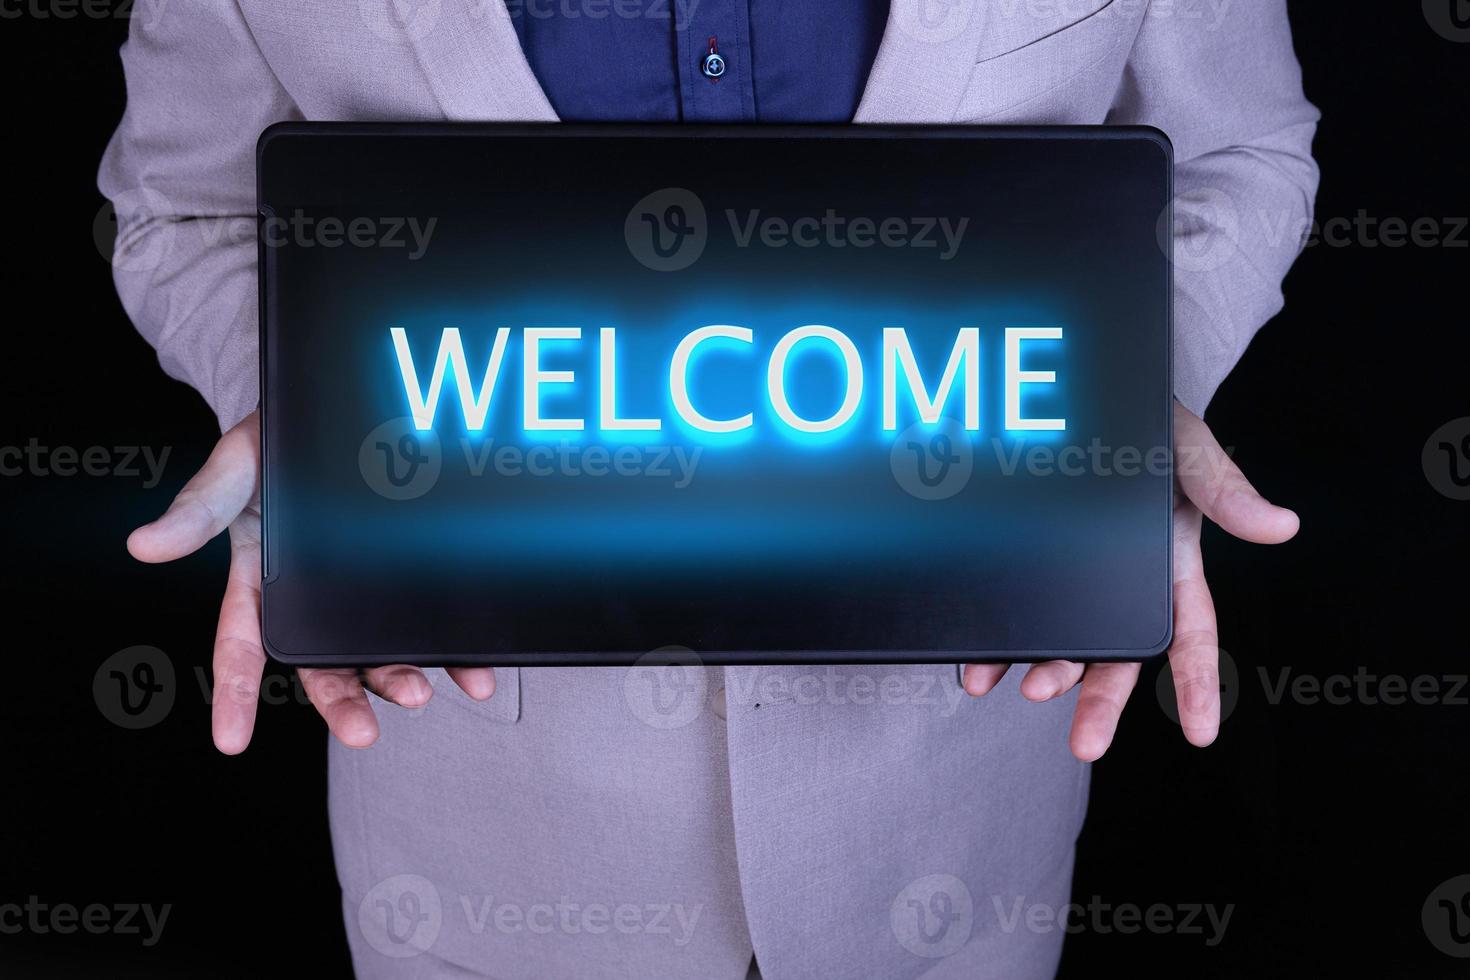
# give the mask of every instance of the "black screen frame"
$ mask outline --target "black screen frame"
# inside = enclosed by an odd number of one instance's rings
[[[1059,659],[1080,662],[1131,662],[1155,657],[1167,650],[1173,640],[1173,589],[1165,590],[1166,630],[1157,643],[1139,648],[917,650],[913,651],[803,648],[784,651],[694,650],[687,655],[656,650],[636,657],[624,652],[594,651],[439,652],[433,655],[371,656],[303,651],[271,633],[271,593],[290,584],[279,580],[279,536],[272,533],[271,498],[279,467],[273,460],[271,431],[277,417],[271,408],[270,355],[281,319],[272,289],[278,254],[258,235],[262,546],[261,614],[263,647],[274,660],[297,667],[361,667],[404,663],[422,666],[629,666],[649,659],[692,657],[707,665],[800,665],[1037,662]],[[257,144],[257,221],[271,217],[272,184],[265,160],[272,141],[293,136],[328,137],[344,142],[360,136],[412,139],[422,136],[476,138],[557,137],[568,141],[613,138],[671,138],[733,140],[758,138],[897,140],[930,139],[1061,141],[1145,140],[1156,145],[1165,157],[1163,198],[1168,202],[1159,227],[1173,228],[1173,147],[1165,133],[1147,126],[717,125],[511,123],[282,122],[263,130]],[[1173,391],[1174,286],[1172,274],[1168,278],[1166,390]],[[1166,512],[1160,523],[1170,569],[1173,561],[1172,515],[1176,485],[1170,475]],[[1160,409],[1173,447],[1173,396]],[[1173,266],[1172,236],[1160,233],[1159,245],[1171,270]]]

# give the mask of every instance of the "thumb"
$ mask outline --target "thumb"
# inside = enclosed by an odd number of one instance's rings
[[[256,491],[259,466],[259,430],[258,413],[252,413],[221,437],[204,466],[185,486],[160,518],[135,530],[128,538],[127,549],[138,560],[151,563],[171,561],[194,552],[227,527],[241,513]]]
[[[1260,495],[1220,445],[1204,422],[1176,402],[1175,409],[1176,475],[1185,495],[1212,521],[1237,538],[1259,544],[1284,543],[1298,532],[1300,520],[1294,511],[1272,504]]]

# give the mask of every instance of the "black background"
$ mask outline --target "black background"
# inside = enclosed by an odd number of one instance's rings
[[[1095,769],[1091,812],[1080,845],[1075,898],[1115,903],[1235,905],[1224,943],[1209,949],[1200,936],[1084,932],[1069,939],[1062,975],[1079,977],[1101,967],[1148,975],[1321,975],[1464,976],[1466,963],[1435,950],[1419,922],[1422,903],[1439,883],[1470,871],[1464,816],[1470,799],[1469,705],[1272,702],[1259,674],[1435,676],[1445,691],[1466,671],[1466,559],[1470,508],[1433,490],[1419,461],[1426,438],[1442,423],[1470,414],[1464,292],[1470,249],[1354,245],[1309,248],[1287,283],[1288,307],[1258,338],[1211,408],[1208,421],[1260,488],[1303,514],[1302,535],[1281,549],[1252,548],[1207,531],[1207,560],[1226,649],[1239,667],[1238,703],[1213,748],[1191,751],[1158,705],[1155,668],[1146,669],[1111,752]],[[5,696],[0,718],[6,788],[0,806],[0,902],[173,904],[161,942],[149,949],[127,935],[0,934],[0,974],[8,976],[346,975],[348,963],[325,822],[323,729],[312,711],[292,700],[263,707],[251,751],[231,760],[214,752],[195,669],[206,667],[227,555],[223,540],[174,567],[140,567],[122,549],[127,530],[157,513],[208,453],[215,420],[191,391],[166,379],[120,309],[94,237],[96,165],[125,100],[116,50],[127,30],[124,18],[35,16],[33,6],[5,5],[0,24],[6,124],[3,268],[5,319],[0,445],[172,447],[164,482],[150,491],[132,477],[3,477]],[[1470,48],[1431,31],[1418,2],[1328,7],[1291,3],[1309,97],[1325,111],[1316,149],[1324,173],[1318,217],[1447,218],[1470,214],[1465,142]],[[92,676],[111,653],[138,643],[166,650],[178,673],[178,700],[164,722],[134,733],[108,723],[92,698]]]

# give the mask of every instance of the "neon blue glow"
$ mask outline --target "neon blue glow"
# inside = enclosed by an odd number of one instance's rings
[[[838,557],[859,563],[905,555],[917,540],[967,556],[979,549],[1010,547],[1012,529],[983,520],[990,507],[1012,514],[1059,500],[1072,482],[1004,474],[1025,449],[1086,445],[1106,421],[1111,396],[1090,366],[1113,357],[1105,329],[1088,321],[1088,304],[1076,297],[1037,299],[1032,288],[1010,296],[991,288],[983,301],[935,298],[915,310],[909,297],[852,289],[824,294],[791,288],[753,294],[711,289],[694,296],[617,296],[617,290],[510,294],[470,283],[427,304],[417,297],[364,301],[351,315],[362,340],[351,349],[355,413],[372,422],[413,414],[389,327],[401,327],[419,383],[426,385],[446,328],[459,329],[471,403],[479,393],[500,328],[508,332],[483,427],[467,427],[455,371],[446,372],[431,425],[440,447],[442,473],[428,494],[400,506],[369,547],[469,568],[487,560],[566,568],[567,551],[577,552],[577,574],[666,575],[671,567],[703,568],[709,562],[815,568]],[[770,400],[767,375],[772,350],[788,331],[810,324],[828,325],[852,339],[864,371],[862,396],[850,421],[830,432],[798,432],[779,418]],[[978,430],[955,433],[965,420],[968,362],[958,372],[932,423],[924,423],[903,369],[895,365],[895,429],[884,429],[883,330],[904,328],[927,396],[936,397],[961,328],[978,331]],[[916,427],[966,439],[974,470],[965,494],[930,503],[911,496],[896,478],[893,448]],[[840,404],[848,382],[842,356],[830,341],[809,338],[793,346],[787,362],[788,397],[794,412],[806,419],[824,419]],[[1022,417],[1067,419],[1068,431],[1005,431],[1004,330],[1013,325],[1056,325],[1065,328],[1064,341],[1026,341],[1019,366],[1025,371],[1056,371],[1057,383],[1020,386]],[[541,416],[585,419],[584,431],[524,429],[524,328],[579,326],[580,341],[543,341],[539,360],[542,371],[574,371],[575,382],[543,385]],[[699,343],[686,364],[690,400],[700,414],[716,421],[752,414],[751,427],[731,432],[703,432],[679,416],[668,379],[674,350],[690,331],[719,323],[749,328],[753,342],[716,338]],[[566,446],[582,453],[643,452],[634,475],[586,475],[587,456],[566,473],[559,458],[544,476],[500,468],[496,454],[556,453]],[[600,330],[615,327],[615,414],[618,419],[659,419],[659,430],[603,430]],[[315,525],[323,535],[336,526],[342,502],[327,494]],[[673,453],[701,454],[686,471]],[[1085,506],[1105,506],[1095,488]],[[361,484],[354,455],[349,476]],[[671,475],[653,473],[656,458]]]
[[[432,347],[403,327],[392,327],[394,360],[409,412],[422,430],[432,426],[443,400],[457,401],[466,432],[490,430],[536,438],[549,432],[561,439],[588,430],[615,432],[619,440],[647,441],[673,424],[684,438],[726,446],[746,441],[753,428],[769,428],[798,445],[829,445],[845,441],[852,431],[880,416],[870,403],[884,400],[889,370],[893,372],[894,414],[917,418],[917,394],[897,362],[885,363],[881,329],[856,335],[828,324],[832,336],[804,336],[789,344],[782,372],[768,376],[755,400],[749,373],[771,365],[777,345],[797,327],[780,333],[773,340],[751,328],[752,342],[723,337],[704,338],[690,351],[683,372],[692,411],[719,423],[753,416],[751,425],[729,432],[712,432],[691,422],[675,402],[670,372],[680,370],[674,362],[661,362],[639,332],[625,328],[614,347],[619,366],[612,403],[621,421],[632,418],[657,420],[658,429],[606,428],[603,419],[600,327],[577,327],[580,337],[540,337],[535,363],[537,394],[524,400],[519,427],[508,417],[506,389],[532,381],[525,362],[525,327],[497,327],[486,332],[495,337],[493,353],[480,366],[469,351],[483,345],[463,344],[461,327],[441,327]],[[1054,369],[1021,368],[1008,358],[998,384],[1018,406],[1039,400],[1038,388],[1055,392],[1061,378]],[[954,413],[953,404],[969,394],[969,372],[960,372],[946,393],[940,416]],[[1007,431],[1053,431],[1066,428],[1063,416],[1032,429],[1033,411],[1025,410]],[[646,416],[621,407],[628,402],[645,404],[649,389],[665,391],[661,413]],[[919,376],[926,388],[937,391],[941,372],[920,363]],[[810,431],[796,423],[824,424],[846,412],[850,415],[826,431]],[[918,361],[933,360],[932,350],[923,358],[907,327],[899,327]],[[643,380],[630,392],[617,386],[619,376]],[[1032,345],[1062,344],[1059,337],[1025,338]],[[550,418],[542,408],[548,396],[562,405]],[[783,397],[794,419],[783,419],[776,404]],[[976,369],[984,398],[987,376]],[[715,372],[705,362],[712,358],[722,366]],[[522,360],[520,373],[506,366]],[[952,348],[961,327],[949,335]]]

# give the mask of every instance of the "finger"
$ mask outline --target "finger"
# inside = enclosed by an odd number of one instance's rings
[[[223,435],[203,467],[185,486],[160,518],[135,530],[129,537],[126,547],[135,558],[149,563],[170,561],[190,554],[225,529],[245,507],[256,490],[259,450],[259,427],[253,414]]]
[[[1103,756],[1112,743],[1120,717],[1139,676],[1141,665],[1135,662],[1125,663],[1098,663],[1090,665],[1084,673],[1070,736],[1070,746],[1075,757],[1081,761],[1092,762]]]
[[[982,696],[994,689],[1010,667],[1008,663],[988,664],[979,664],[974,663],[965,665],[962,677],[963,688],[972,696]]]
[[[303,669],[298,672],[308,697],[326,722],[330,731],[344,745],[351,748],[365,748],[374,743],[379,735],[378,725],[365,691],[355,669]]]
[[[496,676],[493,668],[448,668],[447,673],[468,696],[477,701],[487,700],[494,695],[496,688]]]
[[[409,708],[420,707],[429,701],[433,693],[432,686],[419,668],[405,665],[393,665],[368,669],[364,673],[364,686],[385,700]]]
[[[1299,518],[1293,511],[1272,504],[1259,494],[1225,452],[1204,422],[1175,402],[1176,476],[1186,497],[1214,522],[1234,536],[1253,543],[1272,544],[1283,542],[1293,537],[1299,529]]]
[[[1202,747],[1211,744],[1217,736],[1220,723],[1219,657],[1217,625],[1213,602],[1204,576],[1199,540],[1200,515],[1194,508],[1188,507],[1179,515],[1180,525],[1175,537],[1174,636],[1168,654],[1182,731],[1189,743]]]
[[[1067,661],[1057,660],[1034,664],[1027,672],[1021,683],[1021,693],[1029,700],[1036,702],[1046,701],[1065,693],[1079,682],[1083,674],[1083,665]]]
[[[260,687],[266,661],[261,643],[259,619],[260,601],[260,555],[257,544],[235,539],[244,536],[232,533],[232,552],[230,568],[218,624],[213,654],[214,696],[211,710],[213,741],[221,752],[232,755],[242,752],[249,744],[256,718]]]

